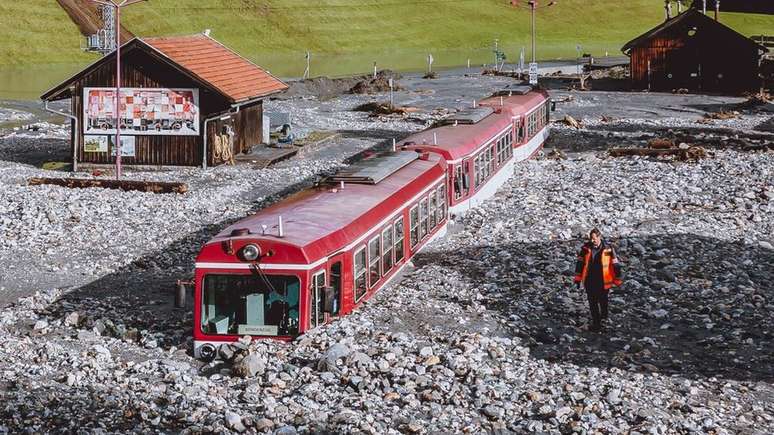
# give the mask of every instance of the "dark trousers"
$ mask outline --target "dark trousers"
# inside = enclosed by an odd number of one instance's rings
[[[600,326],[602,319],[606,320],[608,317],[608,291],[603,288],[587,288],[586,291],[593,323],[594,326]]]

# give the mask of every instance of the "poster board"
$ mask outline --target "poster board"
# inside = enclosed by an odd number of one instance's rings
[[[84,152],[108,152],[108,137],[104,135],[85,135],[84,138],[84,147],[83,145]]]
[[[199,91],[195,88],[121,88],[120,107],[121,134],[129,136],[138,135],[152,135],[167,136],[190,135],[196,136],[200,134]],[[115,88],[95,87],[85,87],[84,92],[83,118],[85,135],[116,135],[115,118]]]
[[[121,144],[121,153],[122,157],[136,157],[135,146],[135,136],[123,136],[123,134],[120,138]],[[111,156],[115,157],[117,148],[115,145],[115,136],[110,136],[108,139],[110,144]]]

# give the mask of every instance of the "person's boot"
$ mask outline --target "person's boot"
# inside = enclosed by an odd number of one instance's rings
[[[600,323],[595,322],[594,324],[593,322],[589,328],[590,333],[591,332],[599,332],[601,331],[601,327]]]

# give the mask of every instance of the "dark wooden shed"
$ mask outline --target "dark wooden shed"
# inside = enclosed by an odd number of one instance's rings
[[[634,89],[648,89],[656,91],[670,91],[682,88],[694,91],[719,92],[736,92],[756,89],[761,85],[758,74],[759,60],[766,49],[750,39],[695,9],[691,9],[666,21],[626,44],[622,50],[630,59],[632,85]]]
[[[191,36],[148,38],[134,38],[121,47],[121,160],[124,165],[177,166],[216,165],[225,162],[224,156],[246,152],[253,146],[262,142],[263,98],[288,89],[286,84],[205,34]],[[115,162],[115,51],[40,96],[46,102],[71,99],[71,142],[74,163],[109,164]]]

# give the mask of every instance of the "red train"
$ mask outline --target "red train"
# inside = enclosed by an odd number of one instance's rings
[[[540,149],[547,137],[550,101],[546,93],[525,86],[504,89],[470,109],[459,112],[434,127],[410,136],[399,143],[400,151],[378,155],[346,168],[317,186],[300,192],[230,226],[217,235],[202,248],[196,260],[194,322],[195,356],[205,359],[215,358],[220,343],[238,340],[241,335],[286,340],[352,311],[398,274],[408,261],[434,238],[444,235],[449,213],[461,214],[490,196],[511,175],[514,162],[528,158]]]

